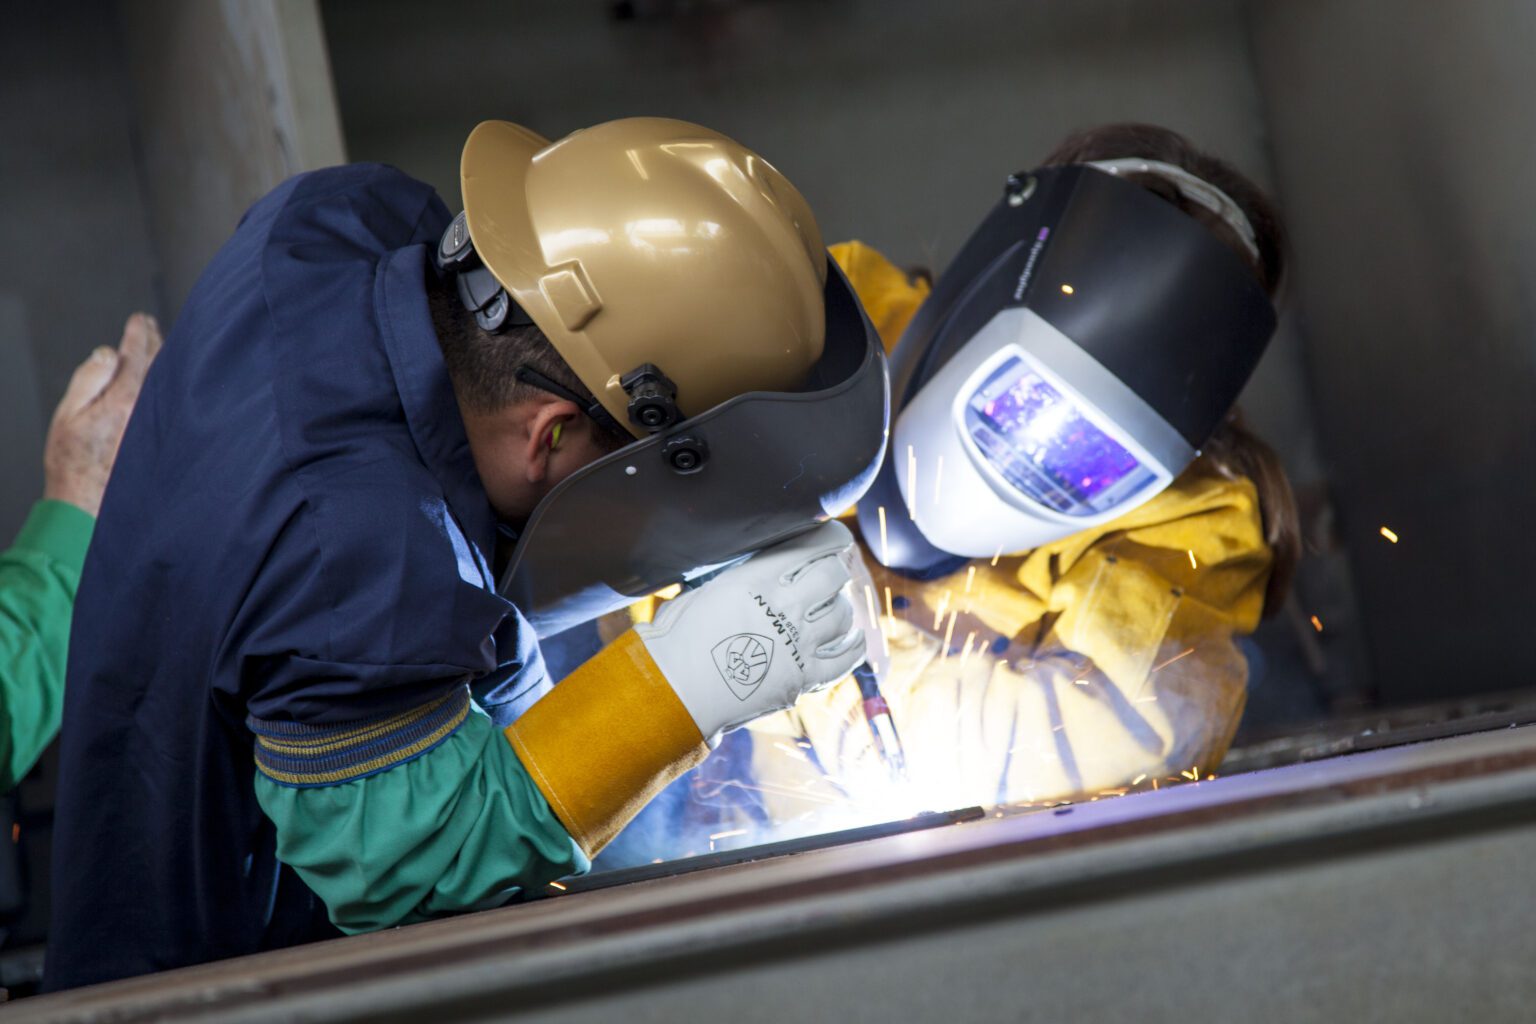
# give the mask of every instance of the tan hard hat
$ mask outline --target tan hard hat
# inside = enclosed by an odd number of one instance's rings
[[[654,364],[677,386],[676,403],[686,418],[745,392],[794,390],[824,350],[826,252],[808,203],[779,171],[755,153],[723,135],[687,122],[658,118],[628,118],[578,131],[552,144],[524,127],[501,121],[484,121],[469,135],[461,159],[461,187],[470,236],[479,258],[607,410],[638,437],[646,432],[631,422],[621,377],[644,364]]]

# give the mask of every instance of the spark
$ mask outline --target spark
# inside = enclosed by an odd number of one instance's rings
[[[1062,294],[1070,296],[1074,294],[1075,288],[1070,284],[1065,283],[1060,286]]]
[[[962,676],[965,670],[966,664],[971,652],[971,646],[976,637],[976,631],[971,631],[966,638],[961,657],[959,670]]]
[[[1192,569],[1198,569],[1198,566],[1194,552],[1190,548],[1187,553]]]
[[[887,537],[886,511],[883,505],[878,507],[878,513],[881,547],[881,559],[882,563],[888,565],[890,561],[889,557]]]
[[[711,834],[709,838],[713,841],[746,834],[748,829],[743,828],[739,828]]]
[[[887,660],[890,655],[889,643],[885,624],[878,615],[876,602],[872,585],[867,583],[864,588],[866,593],[867,606],[870,622],[879,626],[882,649]]]
[[[20,823],[13,823],[12,830],[12,842],[14,844],[19,842],[20,828]]]
[[[568,891],[565,885],[557,881],[553,881],[549,883],[550,886],[563,892]]]
[[[1156,672],[1187,656],[1193,652],[1195,648],[1191,647],[1183,651],[1179,654],[1153,667],[1152,672]]]
[[[995,567],[997,565],[1003,550],[1002,544],[999,545],[991,560],[991,566]]]
[[[1150,703],[1157,702],[1157,698],[1155,694],[1145,697],[1137,698],[1132,702],[1137,703]]]
[[[915,506],[917,494],[917,462],[913,445],[907,445],[907,453],[908,485],[907,489],[908,499],[908,512],[909,518],[915,518]]]
[[[892,590],[888,584],[884,589],[886,613],[889,618],[895,620]]]
[[[808,761],[809,759],[802,751],[789,746],[781,741],[776,741],[773,745],[791,756]]]
[[[1086,687],[1089,685],[1089,681],[1084,677],[1076,677],[1071,681],[1076,685]]]
[[[972,590],[976,573],[976,567],[972,564],[968,569],[964,592],[967,596]]]
[[[815,785],[814,779],[800,787],[772,784],[750,784],[738,783],[737,787],[744,791],[760,793],[770,796],[777,795],[791,797],[798,800],[810,800],[834,806],[844,806],[852,802],[846,797],[836,797],[811,791],[810,787]],[[828,773],[824,778],[836,785],[841,785],[843,780]]]
[[[958,608],[950,612],[948,623],[945,631],[944,644],[944,656],[947,657],[950,647],[958,611]]]
[[[945,613],[948,609],[952,596],[952,591],[946,589],[942,596],[936,612],[933,627],[936,631],[939,628],[943,620]]]
[[[1381,536],[1390,542],[1394,544],[1398,543],[1399,539],[1398,535],[1392,530],[1386,526],[1382,526],[1379,531]]]
[[[1318,616],[1314,614],[1310,618],[1311,623],[1316,631],[1320,634],[1323,630],[1323,626]]]
[[[1152,783],[1152,787],[1155,792],[1160,788],[1159,785],[1159,780],[1153,778]]]
[[[1146,780],[1148,776],[1146,773],[1142,773],[1132,780],[1131,785],[1133,786],[1137,785]]]
[[[936,505],[941,501],[942,486],[943,457],[941,453],[937,458],[934,489],[934,501]]]

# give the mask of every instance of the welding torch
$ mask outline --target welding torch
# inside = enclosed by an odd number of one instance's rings
[[[862,710],[870,729],[875,750],[886,766],[893,782],[905,783],[908,779],[903,748],[889,707],[881,692],[875,670],[868,660],[855,667],[852,674],[860,691]]]

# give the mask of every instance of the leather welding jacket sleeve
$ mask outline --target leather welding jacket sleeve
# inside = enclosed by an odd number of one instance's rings
[[[626,634],[581,667],[503,731],[461,691],[415,712],[422,733],[439,717],[450,732],[424,753],[375,773],[331,785],[281,782],[283,758],[305,758],[304,743],[337,744],[334,733],[308,740],[300,736],[266,737],[255,786],[263,810],[277,825],[278,853],[326,903],[332,922],[344,932],[355,933],[498,904],[522,889],[588,869],[589,859],[658,791],[706,756],[704,740],[633,632]],[[375,722],[373,732],[387,732],[394,725]]]
[[[7,791],[20,780],[58,731],[62,710],[66,662],[74,600],[95,521],[89,514],[67,503],[45,499],[35,505],[12,546],[0,554],[0,792]]]
[[[941,780],[945,796],[957,802],[991,803],[1068,799],[1211,772],[1225,755],[1246,701],[1247,665],[1235,639],[1257,627],[1271,563],[1254,485],[1197,461],[1162,494],[1122,518],[1015,557],[977,561],[944,579],[920,582],[882,571],[866,553],[879,589],[890,588],[893,616],[886,620],[891,663],[882,689],[900,731],[914,782]],[[766,792],[805,794],[772,809],[780,821],[802,814],[817,801],[857,798],[859,766],[872,763],[856,687],[849,681],[800,702],[794,712],[754,724],[754,775]],[[868,309],[897,311],[879,322],[889,349],[924,296],[875,251],[855,243],[831,247]],[[816,783],[813,762],[831,772],[837,783]],[[811,743],[815,762],[798,752],[802,743]]]

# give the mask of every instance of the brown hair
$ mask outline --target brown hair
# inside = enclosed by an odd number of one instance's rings
[[[475,412],[494,413],[516,402],[546,393],[516,378],[518,366],[527,366],[591,403],[591,391],[584,385],[538,327],[533,325],[513,327],[495,336],[478,327],[473,314],[464,308],[452,283],[430,280],[428,293],[431,316],[454,392],[467,408]],[[594,422],[594,438],[604,451],[614,451],[633,440],[627,433],[621,435]]]
[[[1259,260],[1256,264],[1230,227],[1208,209],[1184,198],[1172,184],[1155,175],[1125,175],[1200,221],[1244,258],[1273,301],[1278,299],[1284,276],[1287,242],[1278,211],[1265,193],[1227,162],[1199,150],[1180,134],[1154,125],[1127,123],[1101,126],[1074,133],[1061,142],[1042,163],[1047,166],[1131,157],[1153,160],[1178,166],[1226,193],[1240,207],[1253,228]],[[1288,591],[1301,550],[1299,521],[1291,486],[1276,452],[1248,428],[1235,408],[1203,449],[1202,459],[1228,478],[1248,477],[1257,490],[1266,540],[1274,556],[1264,604],[1266,616],[1278,611]]]

